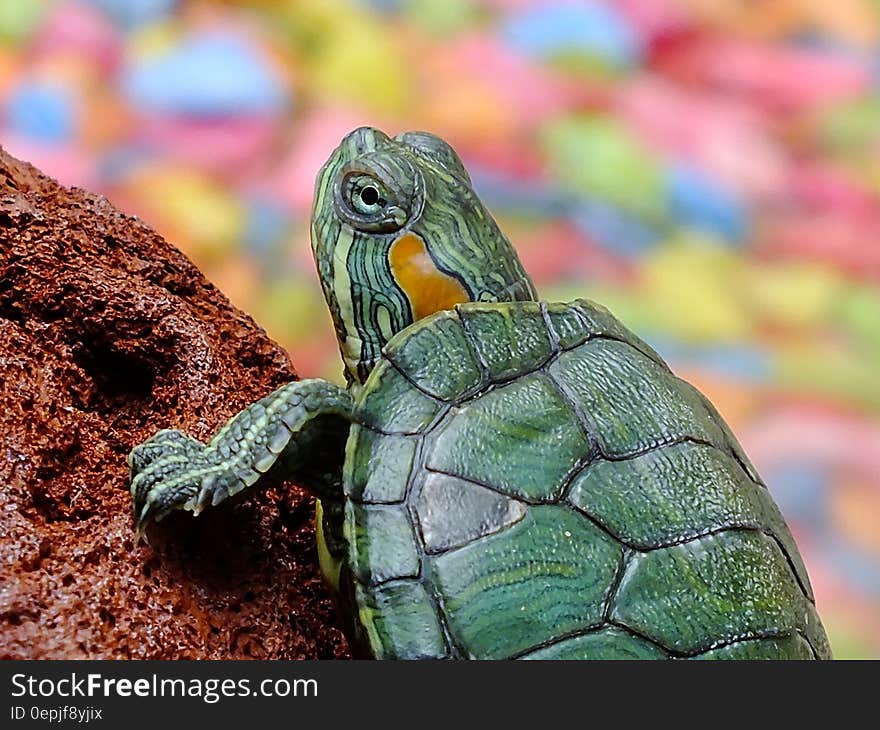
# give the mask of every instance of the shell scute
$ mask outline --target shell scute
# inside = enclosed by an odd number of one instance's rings
[[[444,311],[428,319],[414,323],[406,332],[406,336],[393,338],[385,347],[384,354],[402,372],[423,391],[444,401],[453,401],[483,386],[483,375],[480,364],[461,323],[455,312]]]
[[[473,346],[486,369],[489,377],[494,382],[503,382],[534,371],[546,362],[552,356],[553,346],[540,304],[536,302],[512,302],[503,303],[458,305],[457,310]]]
[[[685,439],[691,439],[717,445],[725,444],[724,433],[710,417],[702,401],[694,389],[627,344],[614,340],[596,339],[561,354],[549,369],[550,375],[581,407],[593,423],[603,454],[609,457],[623,457]]]
[[[760,531],[730,530],[673,546],[635,555],[629,562],[616,595],[612,601],[611,617],[614,622],[625,626],[675,652],[693,654],[705,651],[716,645],[747,638],[766,638],[791,633],[795,628],[805,629],[805,612],[809,602],[797,582],[782,551],[775,541]]]
[[[573,469],[590,455],[590,444],[574,413],[542,373],[533,373],[485,393],[453,409],[430,437],[425,464],[427,468],[479,483],[508,495],[532,502],[552,501],[561,494]]]
[[[450,629],[473,658],[482,659],[507,658],[555,636],[601,624],[607,595],[622,556],[622,547],[601,530],[564,507],[558,505],[532,506],[525,517],[510,528],[430,559],[431,571],[443,596]]]

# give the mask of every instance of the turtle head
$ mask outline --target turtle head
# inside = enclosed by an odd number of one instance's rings
[[[361,127],[347,135],[318,174],[312,218],[312,247],[325,295],[332,314],[349,381],[363,382],[381,355],[381,348],[393,335],[417,320],[465,301],[535,300],[535,291],[514,250],[472,188],[470,178],[457,154],[446,142],[427,132],[407,132],[391,138],[376,129]]]

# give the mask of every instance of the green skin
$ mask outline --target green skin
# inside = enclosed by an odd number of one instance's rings
[[[174,430],[161,431],[130,454],[131,486],[137,534],[175,509],[200,511],[259,484],[267,472],[295,480],[318,496],[319,557],[356,655],[378,658],[576,659],[655,658],[830,658],[830,649],[815,607],[810,583],[792,536],[765,486],[717,411],[697,390],[674,376],[658,355],[600,306],[583,300],[561,305],[540,302],[512,247],[478,199],[458,156],[445,142],[424,132],[390,137],[363,127],[347,135],[318,175],[312,226],[313,251],[345,364],[347,389],[317,379],[290,383],[235,416],[207,445]],[[396,253],[424,244],[424,255],[407,270]]]

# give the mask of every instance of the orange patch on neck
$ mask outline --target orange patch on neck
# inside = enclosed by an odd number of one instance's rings
[[[397,282],[406,294],[413,309],[414,318],[418,320],[438,311],[450,309],[456,304],[466,302],[470,299],[466,290],[455,278],[439,270],[429,255],[424,241],[416,234],[406,233],[395,241],[389,252],[389,256],[392,272]]]

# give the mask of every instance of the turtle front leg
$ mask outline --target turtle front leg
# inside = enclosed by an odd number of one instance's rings
[[[137,539],[141,538],[150,521],[159,521],[175,509],[187,509],[195,514],[257,484],[270,469],[286,477],[303,477],[305,486],[319,493],[338,487],[339,476],[337,468],[321,468],[313,461],[326,455],[328,450],[321,447],[322,440],[339,439],[341,421],[347,426],[352,414],[352,399],[347,391],[327,381],[312,379],[292,382],[253,404],[235,416],[206,444],[174,429],[163,430],[133,449],[128,459]]]

